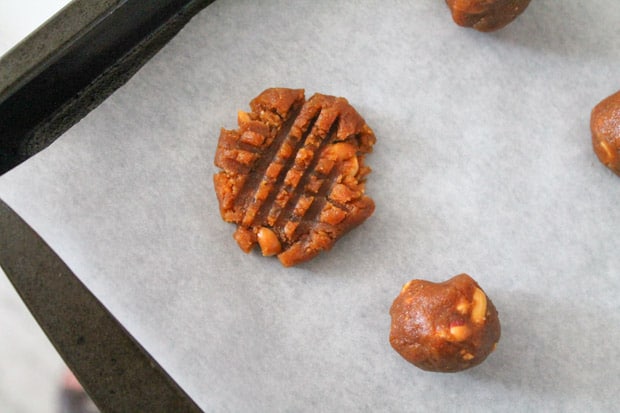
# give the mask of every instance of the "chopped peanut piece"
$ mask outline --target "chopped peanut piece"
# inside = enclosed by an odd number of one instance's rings
[[[345,175],[350,176],[356,176],[359,170],[359,162],[357,158],[358,157],[353,157],[349,159],[348,159],[343,162],[343,166],[342,173]]]
[[[237,114],[237,118],[239,126],[240,126],[251,121],[250,115],[246,112],[241,110],[239,110]]]
[[[485,293],[480,289],[476,288],[473,295],[473,303],[472,307],[471,318],[475,323],[482,323],[486,318],[487,302]]]
[[[463,341],[468,338],[471,334],[471,330],[465,325],[454,325],[450,327],[450,333],[456,342],[457,341]]]
[[[356,149],[353,145],[344,142],[340,142],[332,145],[324,151],[325,156],[330,159],[336,161],[340,161],[348,159],[356,156]]]
[[[458,312],[462,314],[467,314],[468,311],[470,307],[470,303],[469,302],[465,300],[461,300],[457,305],[456,307],[455,307]]]
[[[262,252],[263,256],[270,256],[278,254],[281,250],[281,245],[279,240],[275,233],[271,229],[263,227],[258,230],[257,236],[257,240]]]

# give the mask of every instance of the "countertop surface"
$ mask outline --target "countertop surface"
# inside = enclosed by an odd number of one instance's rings
[[[0,2],[0,56],[3,55],[12,48],[70,2],[70,0],[25,0],[18,2],[4,1]]]

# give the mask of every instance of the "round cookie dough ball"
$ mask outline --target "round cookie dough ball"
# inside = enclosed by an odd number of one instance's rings
[[[531,0],[445,0],[452,13],[452,16],[455,23],[461,26],[470,27],[482,32],[491,32],[502,28],[507,25],[515,19],[526,9]]]
[[[591,128],[593,148],[600,161],[615,173],[620,176],[620,90],[614,94],[606,98],[595,106],[591,114]]]
[[[423,370],[441,372],[458,372],[477,365],[484,361],[495,348],[500,338],[500,324],[497,311],[493,304],[476,282],[468,274],[460,274],[442,283],[438,283],[422,280],[413,280],[405,284],[394,301],[390,310],[392,320],[389,340],[392,346],[401,356]]]

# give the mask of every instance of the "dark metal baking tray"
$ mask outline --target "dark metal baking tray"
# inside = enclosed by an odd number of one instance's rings
[[[155,0],[147,2],[136,0],[109,0],[96,2],[75,0],[0,59],[0,176],[46,147],[125,82],[164,45],[199,11],[212,2],[207,0]],[[0,200],[0,223],[2,227],[0,263],[19,294],[65,361],[74,371],[99,408],[104,411],[200,411],[195,404],[114,318],[35,232]]]
[[[0,168],[0,173],[4,173],[44,148],[124,83],[198,12],[214,0],[156,0],[145,2],[134,0],[108,0],[96,2],[75,0],[35,32],[6,54],[0,61]]]

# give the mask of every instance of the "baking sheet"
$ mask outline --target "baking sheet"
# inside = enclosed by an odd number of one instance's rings
[[[14,208],[47,240],[94,293],[206,411],[585,411],[612,411],[620,402],[620,276],[617,236],[620,219],[620,179],[599,163],[590,145],[589,116],[593,105],[618,89],[620,5],[613,1],[534,1],[519,19],[502,31],[486,35],[455,26],[443,1],[373,2],[217,1],[198,15],[130,81],[46,150],[0,178],[0,197]],[[314,92],[346,96],[378,135],[366,191],[376,202],[376,212],[366,223],[339,241],[332,251],[296,268],[282,268],[277,260],[241,252],[232,238],[234,226],[221,221],[212,184],[214,154],[220,127],[235,128],[236,111],[266,87],[305,87],[308,98]],[[458,374],[425,373],[406,362],[389,347],[389,307],[403,284],[413,277],[441,281],[464,271],[475,277],[499,309],[503,336],[496,351],[480,366]]]

